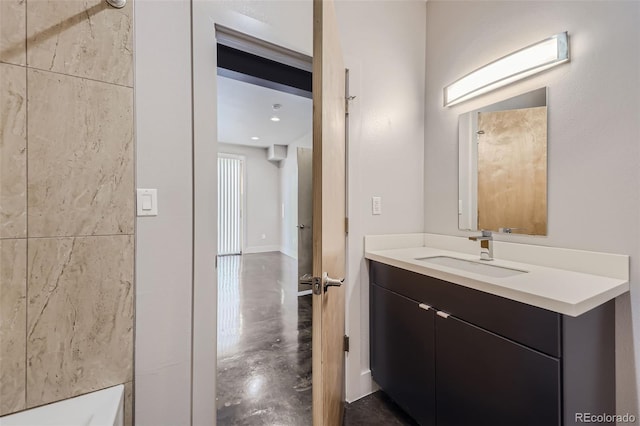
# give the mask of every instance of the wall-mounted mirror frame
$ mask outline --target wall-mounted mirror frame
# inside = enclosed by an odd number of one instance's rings
[[[476,231],[482,229],[498,232],[534,235],[547,235],[547,88],[544,87],[459,115],[459,178],[458,225],[460,230]]]

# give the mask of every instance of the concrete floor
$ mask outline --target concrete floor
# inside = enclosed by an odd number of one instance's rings
[[[220,426],[232,425],[311,426],[311,378],[311,324],[312,317],[311,296],[297,297],[297,261],[278,252],[219,257],[218,266],[218,340],[217,421]],[[345,425],[411,425],[409,418],[380,391],[352,404],[347,404],[345,412]]]
[[[344,426],[417,426],[418,424],[412,419],[383,392],[379,391],[358,400],[351,404],[347,404],[345,408]]]

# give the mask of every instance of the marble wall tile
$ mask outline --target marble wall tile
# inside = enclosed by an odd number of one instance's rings
[[[133,3],[129,0],[124,8],[116,9],[108,6],[104,0],[34,0],[27,2],[27,65],[32,67],[131,87],[133,83],[132,74],[132,15]]]
[[[0,0],[0,62],[22,65],[26,65],[26,45],[25,41],[26,35],[26,0]]]
[[[32,407],[110,386],[132,381],[133,347],[133,235],[91,237],[30,239],[28,250],[27,378],[27,406]]]
[[[84,79],[30,69],[28,73],[28,128],[29,148],[27,153],[29,166],[28,181],[28,237],[132,234],[134,226],[133,119],[133,89]]]
[[[134,401],[133,382],[129,382],[124,384],[125,385],[124,404],[124,426],[133,426],[133,405]]]
[[[25,405],[25,341],[26,319],[26,281],[27,259],[27,241],[23,239],[5,239],[0,241],[0,387],[0,416],[6,414],[24,409]]]
[[[27,102],[26,95],[26,68],[17,66],[0,63],[0,198],[0,238],[18,238],[26,236],[26,172],[27,168],[26,139],[26,126]],[[0,1],[0,5],[5,2]]]

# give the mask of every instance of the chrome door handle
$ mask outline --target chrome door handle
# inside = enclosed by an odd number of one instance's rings
[[[323,273],[324,291],[326,292],[328,288],[328,287],[333,286],[340,287],[343,283],[345,278],[339,279],[330,278],[326,272]]]

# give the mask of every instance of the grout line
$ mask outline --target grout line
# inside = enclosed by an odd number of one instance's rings
[[[0,61],[0,65],[4,65],[12,67],[26,68],[25,69],[28,67],[26,65],[10,63],[8,62]]]
[[[25,233],[26,241],[25,248],[26,252],[25,267],[25,340],[24,356],[25,358],[24,383],[24,408],[28,408],[28,334],[29,318],[28,314],[29,308],[29,285],[30,277],[29,242],[28,238],[29,232],[29,207],[28,198],[29,192],[28,188],[29,176],[29,147],[29,78],[27,52],[28,30],[28,13],[27,0],[25,0],[25,41],[24,45],[25,83],[25,183]]]
[[[9,62],[6,60],[0,60],[0,64],[9,65],[20,67],[27,67],[26,64],[19,64],[11,62]]]
[[[110,82],[100,80],[71,74],[60,72],[48,70],[27,65],[26,68],[37,71],[45,73],[49,73],[63,76],[67,77],[76,78],[80,79],[108,85],[113,86],[124,88],[131,89],[133,90],[133,86],[129,86],[121,84]]]
[[[191,217],[192,223],[191,262],[191,272],[192,276],[191,285],[191,334],[190,385],[190,419],[189,424],[193,426],[194,412],[194,364],[195,334],[194,330],[195,318],[195,300],[196,266],[195,240],[196,230],[196,214],[195,209],[196,205],[195,198],[196,194],[195,143],[195,103],[194,96],[195,92],[194,81],[194,37],[193,0],[189,0],[190,16],[189,15],[190,22],[190,76],[191,116],[191,143],[192,189],[192,198],[191,203],[192,213]]]
[[[138,165],[137,125],[136,120],[138,107],[137,103],[138,95],[135,89],[137,75],[136,68],[136,39],[137,37],[135,21],[136,17],[136,3],[132,3],[132,13],[131,11],[132,57],[131,63],[132,69],[132,116],[133,146],[132,153],[133,169],[132,171],[133,175],[132,196],[134,200],[133,221],[133,262],[132,299],[133,307],[132,324],[131,379],[130,392],[131,398],[129,406],[130,413],[131,425],[135,425],[136,421],[136,392],[137,382],[136,378],[137,364],[136,359],[137,356],[136,343],[138,335],[137,325],[138,307],[137,287],[138,267],[137,261],[138,245],[137,233],[138,229],[137,203]]]
[[[16,238],[19,239],[27,239],[31,240],[46,239],[69,238],[79,238],[102,237],[106,237],[129,236],[135,236],[135,233],[122,233],[118,234],[99,234],[91,235],[93,234],[69,235],[64,235],[42,236],[33,237],[29,236],[24,238]]]
[[[28,34],[28,13],[29,9],[27,4],[28,0],[24,0],[24,12],[25,20],[24,18],[25,25],[25,29],[24,36],[25,34],[24,45],[24,62],[25,68],[28,64],[28,43],[29,39]]]

